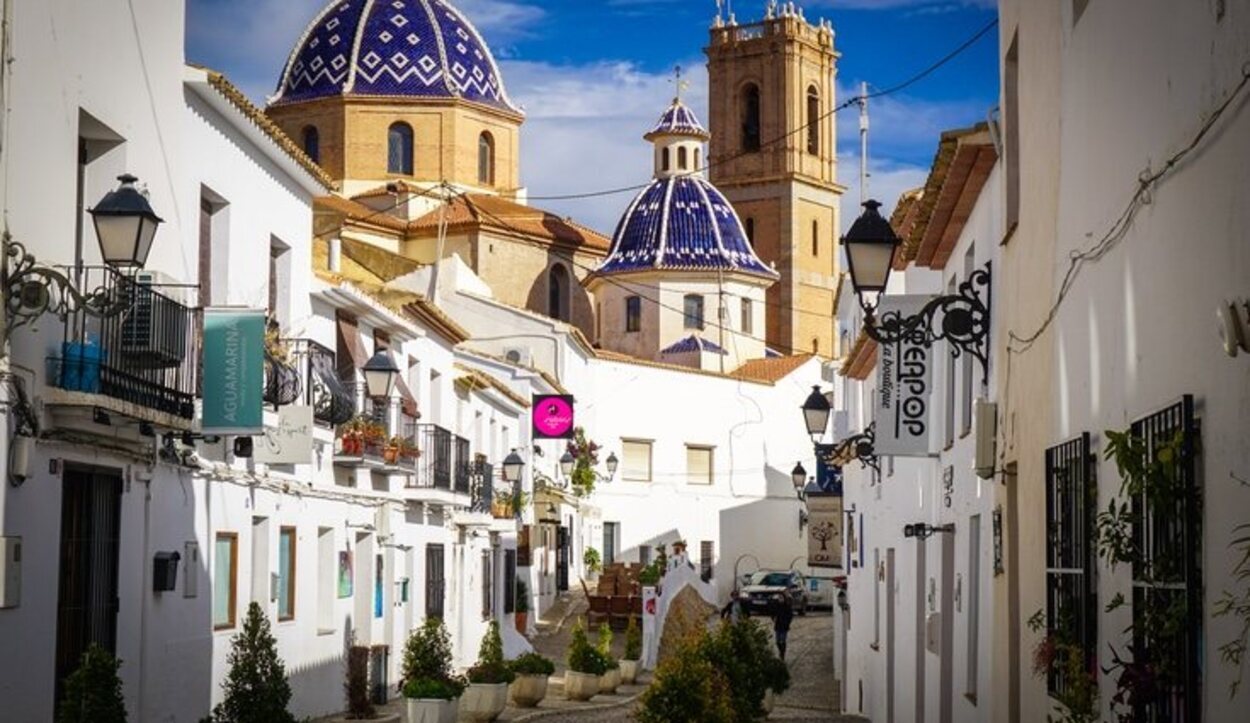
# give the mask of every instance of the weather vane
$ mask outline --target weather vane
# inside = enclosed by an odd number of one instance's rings
[[[680,102],[682,93],[689,88],[689,82],[683,79],[683,67],[677,64],[674,69],[674,81],[669,81],[674,83],[676,89],[675,102]]]

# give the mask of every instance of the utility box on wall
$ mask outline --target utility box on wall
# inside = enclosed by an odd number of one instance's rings
[[[177,565],[181,557],[180,553],[175,552],[157,552],[154,557],[153,588],[154,592],[164,592],[176,590]]]
[[[13,608],[20,606],[22,546],[21,537],[0,537],[0,609]]]

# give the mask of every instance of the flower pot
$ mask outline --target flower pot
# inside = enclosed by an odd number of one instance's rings
[[[576,701],[587,701],[600,692],[600,676],[587,673],[581,673],[569,670],[565,672],[564,686],[566,699]]]
[[[399,452],[399,448],[396,446],[387,446],[383,452],[383,458],[385,463],[393,465],[397,463]]]
[[[527,629],[528,612],[515,612],[515,629],[524,636]]]
[[[620,668],[621,683],[633,685],[637,680],[637,676],[639,668],[639,661],[635,660],[622,660],[619,662]]]
[[[511,694],[513,702],[518,706],[524,708],[536,707],[546,696],[548,684],[548,676],[540,674],[532,675],[519,675],[511,686]]]
[[[600,692],[608,694],[614,694],[621,683],[621,671],[618,667],[610,670],[600,676]]]
[[[469,685],[460,699],[459,714],[461,720],[483,723],[495,720],[503,711],[507,704],[509,686],[505,683],[495,684],[482,684],[474,683]]]
[[[458,716],[458,699],[447,700],[439,699],[411,699],[407,700],[408,717],[406,723],[456,723]]]
[[[766,717],[772,712],[775,706],[775,694],[773,690],[770,689],[766,691],[762,704]]]

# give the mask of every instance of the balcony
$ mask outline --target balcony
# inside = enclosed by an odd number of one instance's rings
[[[455,490],[461,494],[469,495],[471,493],[473,464],[469,441],[465,437],[455,436],[455,455],[456,465]]]
[[[266,353],[265,401],[276,406],[297,403],[312,407],[315,421],[323,425],[334,427],[347,423],[356,415],[356,397],[353,383],[342,381],[338,376],[334,351],[316,342],[305,339],[285,339],[280,342],[281,355]]]
[[[455,507],[469,506],[471,483],[462,473],[462,459],[469,457],[468,442],[440,426],[433,424],[414,424],[414,438],[420,455],[415,461],[415,474],[411,476],[405,490],[406,496],[414,501],[427,502]]]
[[[65,320],[60,353],[49,360],[51,385],[67,393],[61,401],[71,404],[86,403],[78,394],[115,400],[97,405],[116,412],[150,419],[154,411],[188,428],[195,414],[200,343],[199,334],[199,312],[181,302],[178,297],[185,289],[149,283],[144,275],[130,277],[106,267],[86,267],[79,287],[92,290],[93,294],[116,300],[120,312],[102,318],[79,312],[68,314]]]

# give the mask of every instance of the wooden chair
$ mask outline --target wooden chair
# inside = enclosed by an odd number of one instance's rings
[[[602,595],[593,595],[588,598],[589,607],[588,616],[588,623],[592,628],[603,622],[610,621],[610,597]]]
[[[610,598],[610,626],[615,630],[624,630],[628,623],[628,619],[631,613],[631,598],[623,595],[618,595]]]

